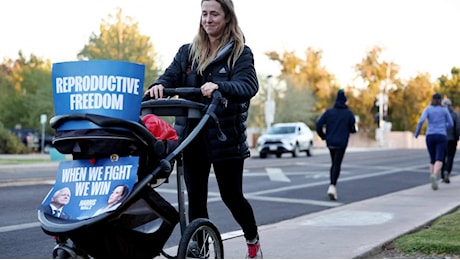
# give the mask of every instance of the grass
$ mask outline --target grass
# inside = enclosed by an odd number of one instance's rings
[[[431,225],[412,233],[402,236],[394,241],[394,245],[402,252],[408,255],[414,255],[422,253],[423,254],[435,256],[444,255],[460,255],[460,209],[457,209],[449,214],[442,216],[434,221]]]
[[[51,160],[49,159],[42,158],[28,159],[24,159],[10,158],[8,159],[0,159],[0,165],[13,165],[22,164],[33,163],[44,162],[48,162]]]

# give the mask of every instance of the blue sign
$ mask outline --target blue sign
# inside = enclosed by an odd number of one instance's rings
[[[59,164],[58,172],[54,186],[42,202],[41,209],[45,212],[59,218],[78,220],[90,218],[105,212],[115,210],[130,194],[136,181],[139,161],[139,156],[127,157],[116,157],[110,158],[98,159],[97,161],[85,160],[78,160],[64,161]]]
[[[56,115],[61,115],[79,113],[88,113],[101,115],[123,119],[138,122],[143,92],[145,65],[126,62],[107,60],[92,60],[90,61],[81,61],[54,63],[52,70],[52,84],[55,112]],[[60,126],[58,130],[69,130],[99,128],[95,124],[88,122],[68,122]]]

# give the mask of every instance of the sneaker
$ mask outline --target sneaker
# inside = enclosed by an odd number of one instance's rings
[[[257,241],[255,243],[251,244],[252,243],[247,243],[248,251],[246,257],[248,259],[262,259],[263,257],[263,256],[260,245],[258,238]]]
[[[338,196],[337,198],[337,194],[336,187],[334,185],[330,185],[328,189],[327,193],[331,201],[332,200],[337,200]]]
[[[449,177],[450,173],[445,173],[443,178],[443,182],[449,184],[450,182],[450,181]]]
[[[435,174],[431,174],[430,177],[431,182],[431,186],[433,190],[437,190],[438,189],[438,185],[436,176]]]

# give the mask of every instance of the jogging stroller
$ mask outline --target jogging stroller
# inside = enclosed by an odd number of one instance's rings
[[[57,150],[65,154],[72,154],[74,160],[61,162],[55,184],[38,209],[38,218],[45,233],[54,237],[56,241],[52,254],[54,258],[153,258],[161,254],[167,258],[223,258],[223,243],[217,227],[208,219],[197,219],[188,224],[186,217],[184,202],[182,157],[181,152],[196,136],[211,116],[215,119],[214,109],[226,103],[219,91],[214,92],[211,104],[206,105],[183,98],[189,95],[196,95],[201,92],[199,88],[165,89],[164,93],[169,98],[161,99],[143,100],[141,107],[141,115],[152,114],[163,116],[197,118],[199,122],[189,135],[176,142],[157,140],[142,123],[93,114],[71,114],[55,116],[50,121],[51,127],[58,130],[61,125],[67,122],[91,122],[100,128],[87,130],[57,131],[53,143]],[[94,178],[104,176],[108,179],[122,183],[132,181],[130,192],[116,208],[96,215],[81,214],[81,209],[91,209],[84,212],[90,212],[94,206],[94,200],[80,200],[77,217],[66,219],[54,216],[45,209],[46,200],[52,200],[53,194],[58,192],[58,184],[63,185],[69,180],[80,180],[79,185],[73,192],[72,198],[99,187],[98,191],[105,190],[107,195],[110,189],[102,187],[104,182],[96,182],[83,185],[84,177]],[[178,210],[154,190],[167,181],[173,171],[176,165]],[[180,224],[181,237],[178,244],[177,255],[169,255],[163,248],[178,223]],[[135,174],[131,174],[127,169],[135,169]],[[180,98],[170,98],[178,94]]]

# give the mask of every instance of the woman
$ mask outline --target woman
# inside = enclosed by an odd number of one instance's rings
[[[213,167],[222,199],[242,229],[248,246],[247,258],[261,257],[261,253],[257,227],[252,207],[244,197],[242,189],[244,160],[250,156],[246,138],[246,124],[250,99],[258,92],[258,81],[254,65],[254,59],[251,49],[245,45],[243,33],[239,27],[232,0],[201,0],[201,18],[198,32],[191,44],[185,44],[180,48],[173,61],[162,76],[149,87],[145,94],[153,98],[163,98],[163,88],[186,87],[194,87],[201,88],[202,96],[197,101],[208,104],[213,92],[218,89],[228,101],[227,107],[216,112],[222,130],[227,137],[227,141],[219,141],[217,137],[218,131],[214,122],[210,122],[193,142],[184,149],[184,175],[188,194],[189,210],[189,221],[199,218],[208,218],[207,202],[208,182],[211,166]],[[184,131],[191,130],[196,122],[183,119],[176,119],[175,125],[179,136],[184,136]]]
[[[438,92],[432,96],[431,104],[424,109],[418,122],[414,137],[417,138],[419,134],[426,119],[428,122],[426,133],[426,142],[427,148],[430,158],[430,163],[429,165],[431,185],[433,190],[438,190],[437,177],[442,168],[446,147],[447,149],[447,133],[446,129],[449,127],[453,127],[453,122],[450,114],[446,107],[442,107],[442,97]]]
[[[104,207],[97,210],[93,216],[96,216],[103,213],[108,211],[115,210],[123,201],[127,196],[129,192],[129,187],[126,185],[117,185],[112,191],[112,192],[108,199],[107,203]]]

